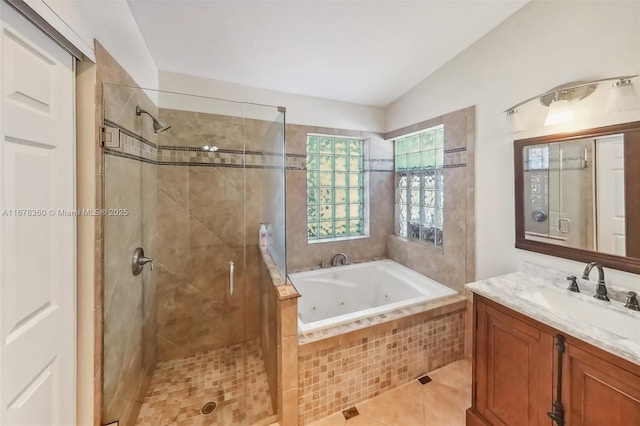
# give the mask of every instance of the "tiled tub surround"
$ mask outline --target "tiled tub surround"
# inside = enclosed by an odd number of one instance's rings
[[[462,293],[466,282],[474,281],[475,259],[474,174],[475,130],[475,107],[470,107],[385,134],[385,139],[392,139],[402,135],[442,124],[444,125],[444,200],[443,247],[439,248],[393,235],[393,231],[388,234],[386,249],[387,257]]]
[[[262,260],[261,265],[261,293],[262,301],[261,305],[262,329],[261,337],[269,386],[274,404],[277,408],[279,425],[296,425],[298,420],[298,367],[297,300],[300,295],[290,281],[284,281],[267,250],[261,249]]]
[[[299,424],[306,424],[406,383],[430,371],[464,357],[465,320],[467,301],[464,296],[454,295],[439,300],[431,301],[330,328],[298,335],[298,364]]]
[[[455,291],[391,260],[387,259],[292,274],[288,276],[302,296],[298,301],[298,331],[305,333],[374,316],[376,315],[428,301],[453,295]]]
[[[393,232],[393,148],[390,141],[385,141],[380,134],[370,132],[287,124],[286,129],[287,142],[286,147],[288,157],[293,156],[300,158],[305,166],[301,168],[288,168],[286,174],[287,267],[289,273],[318,268],[321,260],[328,264],[334,254],[340,252],[347,253],[352,263],[385,258],[385,238]],[[364,165],[365,181],[368,180],[364,196],[369,202],[369,233],[368,237],[310,244],[307,241],[307,197],[306,146],[308,133],[346,136],[364,139]]]
[[[528,262],[523,262],[521,271],[471,283],[465,286],[471,291],[485,297],[532,318],[555,329],[568,334],[629,361],[640,365],[640,335],[636,342],[580,321],[566,317],[563,313],[540,307],[536,304],[519,297],[517,293],[534,288],[553,287],[562,292],[566,291],[567,283],[566,277],[570,274],[538,266]],[[623,308],[624,296],[626,290],[609,284],[607,286],[611,302],[602,302],[590,297],[595,291],[595,282],[577,279],[581,294],[569,294],[573,297],[585,297],[585,302],[594,304],[609,303],[609,306],[628,316],[630,321],[640,322],[640,313]]]

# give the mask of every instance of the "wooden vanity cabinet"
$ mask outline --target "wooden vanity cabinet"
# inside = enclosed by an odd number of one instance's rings
[[[550,421],[546,414],[549,404],[543,406],[539,401],[552,401],[550,384],[553,376],[553,336],[490,305],[475,301],[475,311],[474,362],[473,366],[474,376],[473,403],[472,408],[485,422],[475,423],[467,421],[468,426],[476,424],[526,426],[549,425]]]
[[[562,392],[561,399],[564,410],[564,426],[640,426],[640,366],[629,362],[557,331],[552,328],[480,296],[474,295],[473,387],[472,394],[472,405],[467,411],[466,426],[518,426],[557,425],[547,415],[557,394],[558,376],[558,359],[557,334],[562,336],[564,351],[562,355]]]
[[[632,426],[640,426],[640,371],[632,372],[618,366],[613,355],[608,354],[611,359],[605,360],[574,344],[567,342],[565,346],[565,354],[563,362],[563,393],[562,400],[565,405],[565,417],[567,426],[575,425],[586,426],[615,426],[619,425]]]

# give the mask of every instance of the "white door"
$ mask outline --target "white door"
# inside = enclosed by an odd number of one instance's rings
[[[596,167],[597,197],[597,251],[617,255],[624,256],[626,251],[625,236],[625,211],[624,160],[624,144],[622,134],[611,137],[596,139],[596,156],[597,160]]]
[[[0,48],[0,355],[0,424],[9,426],[34,425],[75,425],[75,217],[58,215],[57,209],[75,209],[74,178],[74,63],[71,56],[2,1],[0,7],[1,33]]]

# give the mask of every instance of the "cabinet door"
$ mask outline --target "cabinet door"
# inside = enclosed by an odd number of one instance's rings
[[[563,400],[565,407],[567,426],[623,426],[640,425],[640,378],[635,375],[604,360],[567,343],[564,370],[564,376],[566,384],[563,389]]]
[[[518,426],[551,425],[551,421],[545,412],[550,409],[552,400],[553,366],[553,337],[515,318],[482,303],[477,303],[476,366],[476,410],[486,421],[495,426]]]

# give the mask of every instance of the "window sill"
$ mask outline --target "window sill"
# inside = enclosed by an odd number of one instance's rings
[[[362,239],[368,239],[370,235],[361,235],[357,236],[339,237],[321,239],[313,240],[308,240],[308,244],[326,243],[335,242],[346,241]]]

